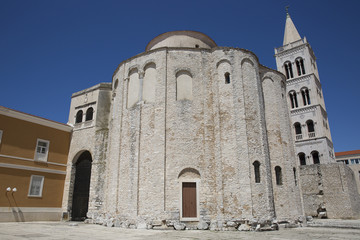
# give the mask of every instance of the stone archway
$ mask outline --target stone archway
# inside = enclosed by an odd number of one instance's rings
[[[71,220],[76,221],[83,221],[86,217],[88,210],[89,197],[90,181],[91,174],[92,158],[90,152],[84,151],[79,157],[75,164],[74,163],[75,171],[74,188],[72,202],[72,207]]]

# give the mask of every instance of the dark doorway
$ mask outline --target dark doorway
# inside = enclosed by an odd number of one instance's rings
[[[92,160],[91,155],[88,151],[82,153],[76,163],[75,168],[76,168],[74,188],[72,206],[72,221],[82,221],[86,219],[86,215],[88,210],[89,192],[90,184],[91,168],[91,164]]]
[[[182,217],[185,218],[196,218],[197,216],[197,209],[196,190],[196,183],[194,182],[183,182],[182,185]]]

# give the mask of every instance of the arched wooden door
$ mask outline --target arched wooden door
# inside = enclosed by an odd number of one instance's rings
[[[87,210],[88,212],[89,192],[90,185],[91,169],[92,161],[91,154],[87,151],[82,153],[77,161],[75,166],[76,170],[75,177],[73,197],[72,206],[72,221],[82,221],[86,218]]]

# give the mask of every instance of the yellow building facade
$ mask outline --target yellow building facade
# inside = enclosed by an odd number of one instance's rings
[[[20,112],[0,106],[0,221],[28,221],[51,220],[60,220],[62,216],[61,206],[62,202],[64,184],[66,173],[66,166],[69,149],[72,130],[70,126],[28,114]]]

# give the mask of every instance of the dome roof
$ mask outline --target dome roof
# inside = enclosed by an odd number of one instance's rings
[[[160,35],[151,40],[147,45],[145,50],[147,51],[163,47],[175,47],[196,48],[207,48],[209,49],[217,46],[217,44],[208,36],[200,32],[192,31],[173,31],[171,32],[167,32]]]

